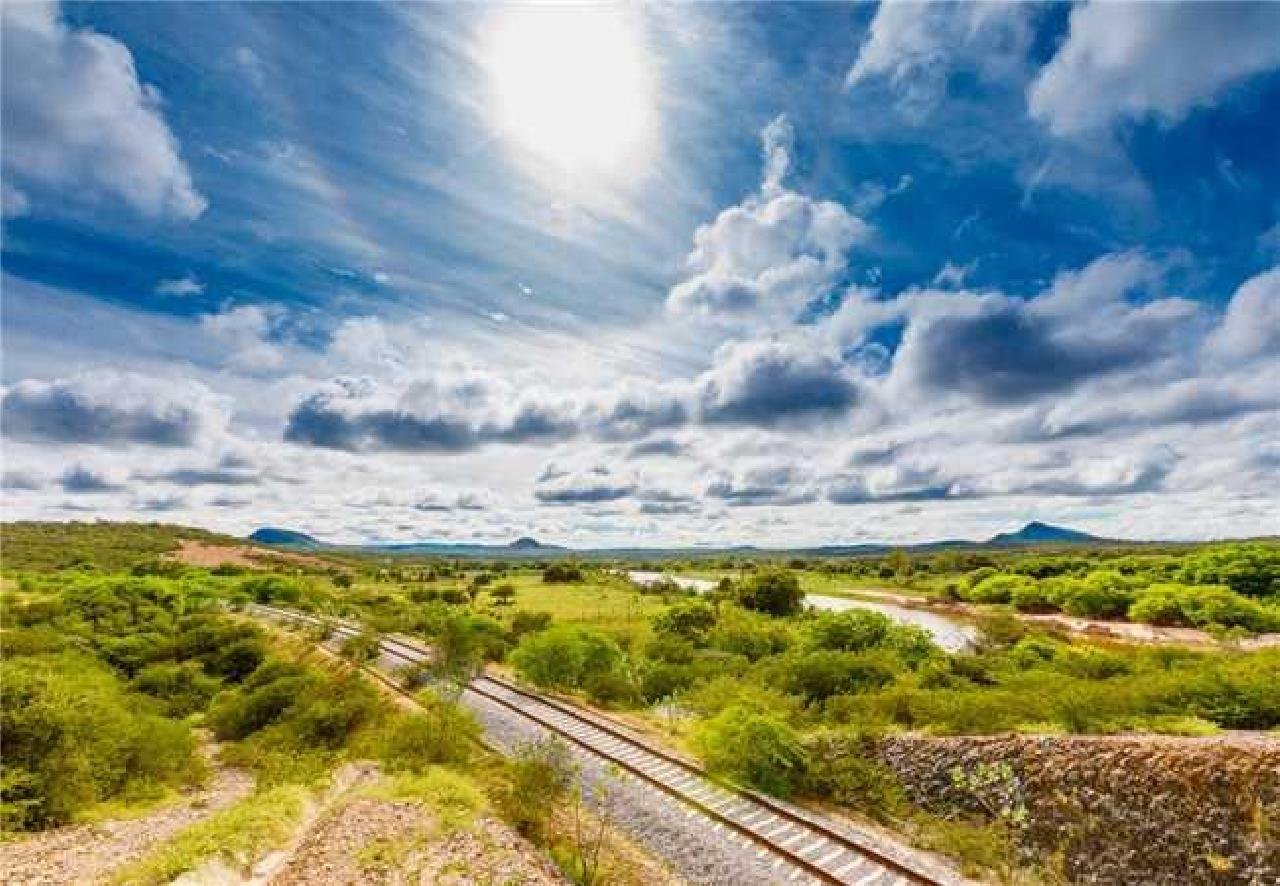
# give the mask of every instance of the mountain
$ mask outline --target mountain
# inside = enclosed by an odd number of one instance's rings
[[[699,559],[737,555],[773,555],[790,554],[795,556],[826,557],[881,555],[895,549],[921,552],[1044,544],[1072,544],[1108,541],[1082,532],[1034,521],[1015,532],[1001,533],[984,542],[952,539],[896,546],[879,543],[836,545],[790,549],[772,549],[749,546],[723,546],[680,548],[572,548],[542,543],[530,536],[522,536],[507,544],[493,544],[458,542],[408,542],[353,545],[330,545],[298,531],[269,527],[258,528],[249,538],[254,542],[282,547],[340,550],[374,553],[465,558],[552,558],[568,554],[589,559],[662,559],[676,557]]]
[[[1034,520],[1015,532],[997,534],[986,543],[995,546],[1010,545],[1080,543],[1103,541],[1098,537],[1075,530],[1051,525]]]
[[[531,537],[525,536],[516,539],[507,546],[508,550],[517,551],[563,550],[566,549],[559,546],[544,544]]]
[[[318,548],[324,546],[318,540],[304,533],[292,530],[273,527],[262,527],[254,531],[249,537],[249,540],[262,544],[284,547],[307,548]]]

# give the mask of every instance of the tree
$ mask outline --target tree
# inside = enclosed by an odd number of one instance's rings
[[[705,643],[707,634],[716,622],[716,612],[712,606],[702,601],[691,601],[672,605],[654,618],[653,625],[656,633],[679,637],[697,645]]]
[[[794,614],[801,610],[804,594],[794,573],[781,569],[767,569],[758,573],[745,583],[739,590],[739,601],[744,607],[775,616],[784,616]]]
[[[489,593],[493,599],[495,604],[499,606],[507,606],[512,605],[517,592],[514,586],[508,582],[504,582],[492,588]]]

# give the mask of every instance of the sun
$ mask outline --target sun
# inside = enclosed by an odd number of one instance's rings
[[[516,158],[559,176],[595,179],[638,173],[651,151],[657,127],[653,67],[644,43],[644,24],[639,9],[626,5],[600,4],[519,5],[501,8],[487,23],[483,46],[483,62],[489,81],[491,109],[495,125]]]

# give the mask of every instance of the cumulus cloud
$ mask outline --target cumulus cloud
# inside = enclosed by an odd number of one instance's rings
[[[599,405],[591,404],[586,407],[586,422],[602,440],[628,440],[641,438],[653,432],[681,427],[689,421],[689,409],[682,400],[680,392],[660,389],[620,393],[609,402]]]
[[[284,362],[284,352],[272,339],[283,319],[279,310],[259,305],[243,305],[201,317],[200,324],[202,331],[226,350],[226,365],[248,372],[264,372],[280,368]]]
[[[180,157],[178,142],[164,120],[159,92],[139,80],[130,49],[116,39],[88,28],[74,29],[62,21],[56,3],[5,3],[0,9],[3,20],[3,112],[5,135],[3,162],[5,173],[23,184],[58,190],[60,199],[83,201],[105,196],[120,199],[142,214],[193,219],[201,214],[208,204],[196,190],[187,167]]]
[[[719,472],[707,486],[705,492],[707,497],[718,499],[733,507],[766,506],[791,506],[811,503],[817,499],[817,492],[806,472],[792,464],[777,463],[751,466],[739,471]]]
[[[1050,290],[1028,301],[997,293],[915,293],[901,298],[899,306],[909,319],[892,367],[893,382],[901,389],[929,395],[956,392],[993,404],[1026,402],[1042,396],[1068,391],[1088,379],[1149,364],[1173,353],[1197,327],[1202,315],[1196,303],[1177,298],[1136,299],[1134,294],[1150,291],[1159,284],[1160,266],[1140,255],[1124,254],[1101,258],[1082,270],[1060,275]]]
[[[486,493],[478,491],[464,491],[446,495],[431,493],[425,495],[412,505],[415,510],[427,512],[482,511],[487,510],[492,504],[491,496]]]
[[[717,355],[715,367],[702,377],[699,396],[700,415],[706,423],[767,425],[805,418],[837,416],[849,410],[858,401],[858,389],[841,363],[829,357],[778,342],[737,342],[722,346]]]
[[[726,210],[694,233],[694,249],[686,259],[682,278],[668,293],[667,306],[674,313],[733,323],[753,323],[793,319],[808,303],[827,292],[847,265],[850,248],[869,235],[869,226],[836,202],[816,200],[787,190],[782,182],[790,167],[793,133],[785,118],[778,118],[763,130],[764,173],[760,192]]]
[[[1209,356],[1226,361],[1243,361],[1261,357],[1280,355],[1280,265],[1250,279],[1240,286],[1229,303],[1221,325],[1212,335],[1206,345]]]
[[[225,404],[204,386],[192,381],[168,381],[130,373],[102,371],[49,381],[29,379],[7,388],[0,403],[4,434],[10,439],[33,442],[121,446],[137,444],[164,447],[191,447],[204,435],[219,430],[225,423]]]
[[[929,115],[946,96],[949,79],[957,68],[971,70],[990,82],[1021,73],[1033,35],[1032,21],[1036,11],[1032,5],[1015,3],[930,3],[882,2],[878,7],[867,37],[844,81],[849,90],[876,81],[884,82],[892,92],[896,110],[905,117],[917,122]]]
[[[938,466],[920,466],[907,463],[894,463],[871,471],[839,475],[832,480],[827,490],[826,499],[835,504],[857,504],[880,501],[930,501],[965,497],[971,493],[956,478],[948,477]]]
[[[1151,116],[1166,124],[1176,123],[1196,107],[1210,104],[1232,85],[1280,65],[1280,5],[1272,3],[1231,4],[1228,8],[1212,3],[1106,3],[1093,1],[1072,9],[1069,36],[1028,89],[1029,112],[1057,135],[1072,136],[1102,130],[1118,120],[1140,120]]]
[[[546,443],[573,437],[580,429],[576,417],[563,406],[531,400],[508,407],[508,388],[496,379],[467,378],[444,381],[421,380],[409,386],[399,397],[391,398],[361,383],[339,380],[328,390],[309,395],[288,416],[284,437],[289,442],[354,452],[457,453],[470,451],[491,443]]]

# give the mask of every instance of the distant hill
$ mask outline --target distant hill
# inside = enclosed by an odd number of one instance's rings
[[[997,534],[986,543],[994,546],[1066,543],[1084,543],[1104,541],[1104,539],[1082,532],[1033,520],[1015,532]]]
[[[566,550],[565,548],[558,546],[544,544],[531,537],[524,536],[516,539],[507,546],[512,551]]]
[[[661,559],[675,557],[698,559],[731,555],[791,555],[805,557],[831,557],[885,554],[894,549],[922,552],[1002,547],[1103,542],[1108,541],[1079,531],[1034,521],[1015,532],[1001,533],[984,542],[961,540],[944,540],[907,545],[867,544],[834,545],[789,549],[774,549],[743,546],[668,548],[575,548],[546,544],[526,535],[506,544],[493,544],[458,542],[404,542],[357,545],[330,545],[304,533],[286,529],[266,527],[257,530],[249,537],[252,541],[273,546],[306,549],[323,549],[406,555],[491,559],[510,558],[552,558],[568,554],[589,559]]]
[[[262,544],[282,547],[305,548],[317,548],[324,547],[322,543],[313,537],[304,533],[292,530],[272,527],[263,527],[256,530],[249,536],[249,540]]]

